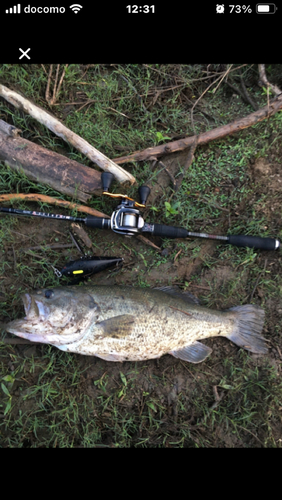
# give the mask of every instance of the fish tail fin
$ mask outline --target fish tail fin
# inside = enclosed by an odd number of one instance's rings
[[[259,354],[264,354],[268,352],[266,340],[261,334],[264,323],[264,317],[265,313],[263,309],[255,305],[248,304],[246,305],[233,307],[227,310],[236,312],[236,317],[235,326],[231,334],[226,335],[228,339],[235,343],[237,345],[251,352]]]

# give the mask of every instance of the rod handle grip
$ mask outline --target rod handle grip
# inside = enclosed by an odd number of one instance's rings
[[[248,247],[257,249],[268,250],[275,250],[279,248],[280,244],[279,240],[271,238],[266,238],[253,236],[243,235],[229,235],[227,243],[235,246],[242,247]]]

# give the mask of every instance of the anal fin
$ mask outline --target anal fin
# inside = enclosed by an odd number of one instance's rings
[[[184,348],[177,350],[170,351],[169,354],[170,354],[179,359],[193,363],[199,363],[203,361],[211,354],[212,350],[211,348],[199,342],[196,341],[192,344],[184,347]]]

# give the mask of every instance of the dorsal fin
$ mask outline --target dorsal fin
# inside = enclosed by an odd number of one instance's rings
[[[195,304],[200,305],[200,302],[197,297],[196,297],[191,293],[190,292],[181,290],[179,287],[167,286],[164,286],[160,287],[154,287],[154,289],[161,291],[170,295],[181,299],[186,301],[186,302]]]

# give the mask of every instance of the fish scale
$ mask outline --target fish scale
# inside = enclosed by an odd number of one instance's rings
[[[225,336],[239,346],[256,353],[263,354],[267,352],[266,340],[261,336],[264,320],[264,311],[260,307],[249,304],[235,307],[225,311],[217,311],[199,305],[197,299],[190,294],[171,287],[155,289],[116,285],[111,287],[101,286],[66,287],[38,290],[24,295],[23,300],[26,314],[25,318],[12,321],[7,327],[7,331],[24,338],[53,345],[62,350],[87,355],[94,355],[109,361],[135,361],[156,358],[168,353],[183,360],[195,363],[201,362],[213,351],[199,341],[210,337]]]

